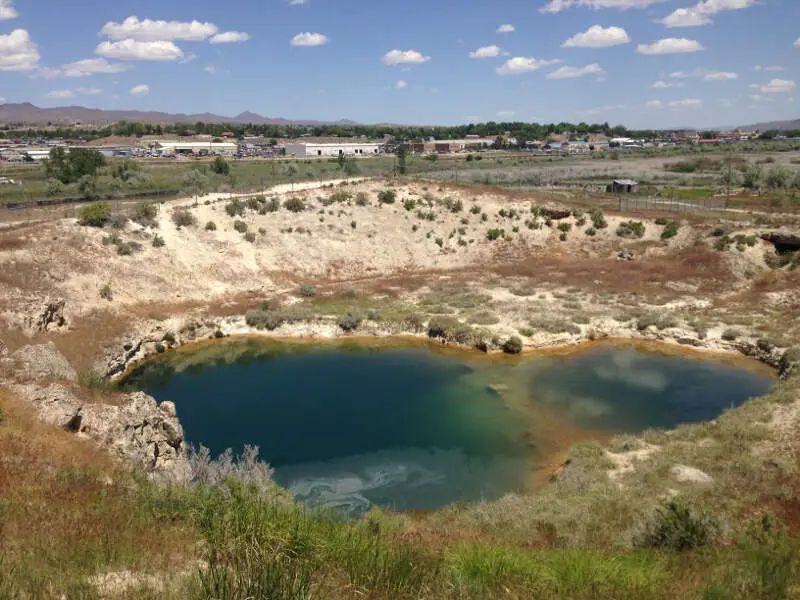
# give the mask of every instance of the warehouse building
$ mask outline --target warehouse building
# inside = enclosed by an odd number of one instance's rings
[[[373,156],[381,154],[384,149],[384,144],[375,142],[322,143],[306,142],[308,143],[287,143],[285,147],[287,156],[301,157],[327,157],[350,156],[356,157],[361,156]]]
[[[186,154],[203,155],[213,155],[234,156],[237,152],[238,148],[237,144],[232,142],[190,141],[159,141],[152,146],[153,150],[162,155],[166,156]]]

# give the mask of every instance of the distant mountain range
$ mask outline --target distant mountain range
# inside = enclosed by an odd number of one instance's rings
[[[738,127],[740,131],[762,131],[760,132],[775,130],[784,131],[800,129],[800,119],[793,119],[795,120],[774,121],[759,123],[742,127]]]
[[[264,117],[252,112],[244,112],[233,117],[222,116],[209,113],[191,114],[176,114],[153,111],[115,110],[92,109],[79,106],[41,108],[29,103],[17,103],[15,104],[0,104],[0,123],[21,123],[28,125],[44,126],[49,123],[55,125],[73,125],[77,124],[102,125],[123,120],[156,124],[192,123],[198,122],[211,123],[249,123],[263,125],[356,125],[356,121],[342,120],[331,122],[311,120],[290,120],[282,118]]]

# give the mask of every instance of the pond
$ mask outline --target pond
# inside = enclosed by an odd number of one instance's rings
[[[126,388],[142,389],[160,400],[174,401],[189,443],[207,446],[215,456],[229,447],[240,453],[246,444],[259,446],[261,458],[275,468],[275,480],[302,501],[358,515],[374,504],[399,510],[432,510],[452,503],[492,499],[542,484],[534,475],[580,439],[604,439],[614,434],[712,419],[726,409],[769,391],[773,378],[766,372],[721,362],[652,352],[633,347],[598,346],[561,356],[546,354],[522,358],[482,357],[473,353],[445,351],[433,345],[336,343],[304,344],[259,340],[228,340],[168,353],[138,367],[125,381]]]

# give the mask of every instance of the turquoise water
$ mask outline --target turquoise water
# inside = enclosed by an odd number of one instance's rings
[[[259,341],[225,341],[199,350],[170,353],[140,367],[126,381],[127,386],[145,390],[160,400],[174,401],[189,443],[206,445],[215,455],[230,447],[239,453],[245,444],[259,445],[261,458],[275,467],[275,480],[305,502],[334,507],[349,513],[361,513],[374,504],[399,510],[429,510],[452,503],[490,499],[525,488],[533,471],[553,450],[540,432],[553,428],[608,432],[631,432],[714,418],[724,409],[766,392],[772,384],[770,377],[717,362],[646,353],[637,350],[601,347],[563,358],[547,357],[490,361],[466,354],[444,355],[426,347],[369,347],[361,345],[298,345]]]

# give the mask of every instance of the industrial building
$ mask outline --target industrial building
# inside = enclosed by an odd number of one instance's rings
[[[373,156],[381,154],[384,149],[384,144],[375,142],[320,143],[308,142],[306,143],[287,143],[285,147],[286,156],[303,157]]]
[[[152,145],[153,150],[165,156],[185,154],[234,156],[237,152],[238,148],[237,144],[232,142],[224,142],[198,141],[159,141]]]

